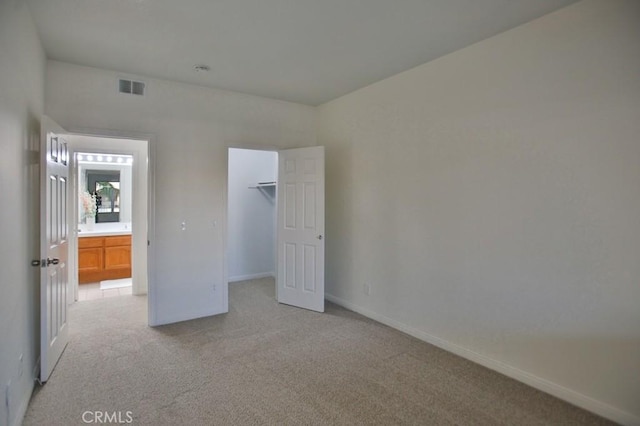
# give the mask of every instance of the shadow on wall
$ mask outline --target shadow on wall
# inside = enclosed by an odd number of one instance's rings
[[[25,139],[26,165],[25,169],[27,192],[29,196],[27,209],[30,213],[27,239],[28,252],[24,258],[29,259],[40,258],[40,162],[41,128],[40,117],[30,111],[28,119],[29,136]],[[29,316],[29,335],[33,336],[32,347],[34,359],[28,364],[33,368],[39,356],[40,350],[40,269],[25,265],[28,269],[28,279],[32,293],[29,296],[35,315]]]

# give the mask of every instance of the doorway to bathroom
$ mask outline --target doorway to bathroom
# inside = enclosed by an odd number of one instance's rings
[[[148,156],[148,141],[142,140],[76,135],[68,135],[72,165],[70,180],[74,197],[70,197],[70,222],[75,232],[70,232],[69,267],[70,303],[117,296],[146,294],[148,285],[147,266]]]
[[[132,295],[132,228],[133,156],[115,151],[111,152],[75,152],[76,176],[76,185],[78,195],[77,228],[78,235],[77,270],[78,287],[77,300],[82,301],[122,295]]]

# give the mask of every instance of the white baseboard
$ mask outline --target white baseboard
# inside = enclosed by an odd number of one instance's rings
[[[275,273],[273,272],[263,272],[261,273],[251,274],[232,276],[234,277],[229,277],[228,281],[229,283],[234,282],[263,278],[270,277],[275,277]]]
[[[640,417],[639,417],[560,385],[486,356],[397,321],[330,294],[325,294],[325,298],[329,301],[403,332],[452,353],[505,375],[572,404],[623,425],[640,426]]]

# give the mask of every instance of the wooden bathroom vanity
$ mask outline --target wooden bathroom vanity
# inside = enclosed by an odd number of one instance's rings
[[[81,236],[78,239],[78,260],[79,284],[131,277],[131,234],[126,235]]]

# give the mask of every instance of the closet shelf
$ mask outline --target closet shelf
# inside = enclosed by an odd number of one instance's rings
[[[276,189],[276,182],[258,182],[256,186],[249,186],[248,189],[256,189],[266,197],[272,201],[276,200],[275,199]]]
[[[274,187],[276,186],[276,182],[258,182],[256,186],[250,186],[247,188],[252,189],[265,188]]]

